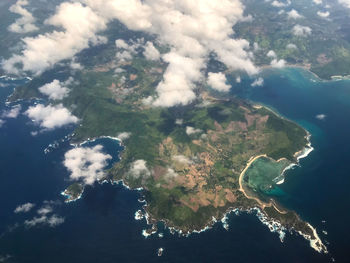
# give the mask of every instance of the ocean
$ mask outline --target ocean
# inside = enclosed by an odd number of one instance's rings
[[[273,193],[278,200],[285,206],[296,211],[306,220],[316,227],[322,240],[328,243],[329,255],[322,255],[315,252],[303,238],[295,234],[288,234],[282,244],[278,235],[269,231],[254,214],[229,215],[229,231],[225,230],[221,223],[217,223],[213,228],[203,233],[182,237],[171,234],[161,226],[162,238],[156,235],[146,238],[142,234],[142,230],[148,227],[145,220],[137,221],[134,217],[137,210],[141,209],[142,203],[138,202],[140,192],[125,189],[122,185],[98,184],[87,188],[80,200],[66,204],[60,193],[69,185],[69,174],[62,164],[65,152],[72,148],[68,141],[60,142],[62,138],[73,132],[74,127],[63,128],[32,136],[31,133],[39,130],[26,116],[22,115],[15,119],[6,119],[0,131],[0,262],[182,262],[330,262],[332,257],[337,262],[347,262],[350,227],[349,198],[350,177],[348,173],[347,162],[350,158],[350,81],[339,81],[325,82],[317,80],[312,74],[296,68],[274,70],[270,69],[263,72],[264,87],[251,87],[252,79],[245,77],[239,85],[232,79],[232,94],[250,100],[264,104],[274,109],[284,116],[300,124],[312,134],[311,141],[315,150],[306,158],[301,160],[300,166],[287,171],[284,184],[278,186]],[[37,209],[48,204],[54,209],[52,213],[64,219],[64,223],[54,227],[47,225],[28,227],[24,222],[38,216]],[[15,86],[26,80],[13,80],[2,78],[0,82],[0,112],[8,108],[4,102]],[[117,160],[122,147],[112,140],[104,139],[93,143],[101,143],[107,152],[113,156],[112,162]],[[28,202],[37,204],[32,210],[22,214],[13,212],[18,205]],[[58,140],[61,145],[47,153],[43,152],[47,146]],[[165,248],[162,257],[156,256],[159,247]],[[22,105],[22,113],[32,102],[25,101]]]

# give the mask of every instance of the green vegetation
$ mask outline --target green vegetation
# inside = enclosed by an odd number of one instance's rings
[[[350,74],[350,36],[348,28],[348,18],[347,11],[339,5],[333,4],[330,13],[330,19],[326,19],[317,15],[317,11],[320,11],[320,6],[315,4],[311,1],[298,0],[292,2],[291,6],[285,9],[272,7],[270,2],[250,0],[243,0],[246,7],[245,12],[253,16],[254,21],[238,23],[234,28],[237,36],[246,39],[251,43],[256,43],[260,46],[259,50],[255,50],[255,60],[258,65],[266,65],[270,64],[271,58],[265,56],[269,50],[274,50],[279,59],[284,59],[288,64],[293,65],[305,66],[321,78],[326,79],[331,79],[331,76],[338,75],[346,76]],[[312,29],[311,35],[305,36],[297,36],[292,33],[292,29],[297,24],[308,27]],[[293,9],[298,10],[302,18],[296,19],[288,19],[286,12]],[[294,44],[297,48],[288,48],[287,44]],[[280,10],[286,11],[279,14]]]
[[[248,209],[259,205],[258,201],[246,197],[240,190],[239,177],[250,159],[258,155],[265,154],[274,159],[286,158],[291,162],[295,161],[294,153],[301,150],[307,145],[306,130],[265,108],[255,107],[248,103],[235,98],[222,99],[215,97],[203,86],[198,87],[198,99],[189,105],[166,108],[153,107],[144,103],[144,99],[154,94],[156,86],[161,79],[165,66],[161,63],[149,62],[139,56],[128,63],[116,64],[104,59],[108,50],[101,53],[106,64],[91,65],[75,74],[73,83],[70,87],[70,94],[61,102],[81,120],[80,125],[76,128],[74,141],[79,142],[99,136],[111,136],[115,137],[124,132],[130,133],[130,137],[124,140],[125,149],[122,154],[121,160],[112,167],[104,179],[115,181],[123,180],[131,188],[143,188],[148,205],[147,209],[153,219],[166,221],[168,225],[187,231],[202,229],[214,217],[218,218],[230,208],[239,208]],[[49,72],[20,88],[13,94],[12,99],[27,98],[39,95],[37,89],[48,79],[67,80],[69,72],[63,68],[59,73]],[[79,197],[83,190],[83,184],[73,184],[64,192],[73,200]],[[142,173],[135,171],[134,167],[136,162],[145,164]],[[115,73],[116,68],[124,69]]]
[[[71,184],[63,193],[67,198],[66,201],[68,202],[73,201],[79,198],[82,194],[84,190],[84,186],[79,183],[73,183],[75,184]]]

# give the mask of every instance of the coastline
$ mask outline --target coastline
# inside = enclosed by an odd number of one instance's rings
[[[202,229],[196,229],[184,231],[171,225],[169,220],[153,218],[149,213],[147,203],[143,198],[142,203],[144,203],[141,210],[136,211],[135,216],[135,220],[141,220],[145,217],[147,224],[151,227],[142,231],[142,235],[146,238],[157,233],[158,232],[157,223],[161,221],[164,225],[165,229],[169,229],[170,233],[173,234],[177,233],[178,235],[187,237],[193,234],[198,234],[206,231],[212,228],[217,222],[221,222],[223,227],[226,229],[230,228],[227,222],[228,215],[232,213],[238,214],[241,212],[245,212],[250,213],[255,212],[259,220],[268,227],[271,232],[277,232],[281,241],[283,241],[288,230],[279,222],[267,216],[263,211],[264,208],[273,206],[279,213],[283,214],[287,212],[279,210],[277,206],[271,200],[268,204],[263,202],[257,198],[248,196],[243,187],[242,181],[245,173],[252,163],[261,157],[265,157],[269,158],[265,153],[257,156],[250,158],[246,166],[239,176],[239,190],[249,199],[253,199],[258,203],[258,207],[229,207],[226,212],[222,214],[219,218],[212,217],[205,225]],[[296,159],[297,163],[292,163],[284,169],[281,175],[283,175],[285,171],[299,164],[299,160],[308,156],[313,149],[311,145],[310,138],[311,136],[309,132],[305,130],[307,134],[306,136],[308,141],[306,147],[294,155]],[[315,239],[310,236],[297,232],[310,242],[310,246],[319,252],[324,252],[328,250],[324,249],[315,249],[316,244],[321,244],[324,246],[318,236],[314,235]],[[123,143],[119,138],[110,136],[101,136],[94,138],[90,138],[78,144],[72,144],[73,147],[82,146],[87,143],[94,142],[99,139],[106,138],[114,140]],[[128,190],[141,191],[145,190],[142,188],[133,189],[129,187],[123,179],[114,181],[113,180],[106,181],[114,184],[120,184]],[[82,192],[77,198],[66,201],[71,202],[79,200],[81,198]],[[284,176],[278,183],[280,184],[284,182]],[[282,117],[274,111],[270,109],[268,109],[278,116]],[[63,192],[62,195],[70,197]],[[101,183],[106,182],[104,179]]]
[[[109,139],[119,142],[122,146],[122,140],[117,137],[109,136],[98,136],[100,137],[89,138],[82,142],[78,143],[70,143],[71,146],[76,147],[80,147],[86,144],[95,142],[100,139]]]
[[[291,232],[292,230],[285,227],[278,221],[268,217],[263,211],[264,208],[273,206],[279,213],[286,213],[283,211],[279,210],[273,202],[265,203],[254,197],[255,201],[257,201],[260,207],[229,207],[226,212],[222,214],[219,218],[212,217],[205,225],[202,229],[196,229],[185,231],[172,226],[167,220],[154,218],[148,213],[148,203],[142,198],[140,202],[144,203],[141,210],[135,211],[135,220],[141,220],[145,217],[147,224],[151,227],[142,231],[142,235],[146,238],[157,233],[158,231],[157,222],[163,222],[165,230],[167,228],[172,235],[176,233],[180,236],[188,237],[193,234],[198,234],[211,229],[216,223],[220,222],[225,230],[229,229],[229,225],[227,221],[230,214],[234,213],[237,215],[242,212],[249,213],[255,213],[261,223],[267,226],[272,233],[278,233],[281,242],[283,242],[287,231]],[[323,244],[316,231],[308,222],[307,224],[313,232],[314,238],[310,235],[305,234],[300,231],[295,231],[309,241],[311,247],[320,253],[328,253],[327,249]],[[311,134],[307,133],[308,144],[304,149],[296,153],[295,156],[297,160],[297,164],[293,163],[284,169],[282,174],[288,169],[296,165],[299,165],[299,160],[306,157],[313,149],[311,145],[310,138]],[[245,173],[252,163],[262,157],[270,158],[266,154],[262,154],[251,158],[242,172],[239,177],[239,182],[240,190],[248,199],[252,198],[244,191],[242,183],[243,177]],[[113,184],[119,184],[128,190],[139,191],[145,190],[142,188],[133,189],[129,187],[123,179],[115,181],[111,180],[110,181],[104,180],[98,183],[104,183],[109,182]],[[83,145],[83,144],[95,141],[101,138],[108,138],[121,142],[121,140],[115,137],[105,136],[92,139],[89,139],[77,145]],[[73,199],[65,191],[60,194],[68,198],[66,201],[67,203],[77,201],[82,197],[83,191],[77,198]]]
[[[82,196],[84,192],[84,187],[83,189],[79,195],[75,198],[73,198],[73,196],[67,193],[67,189],[66,189],[60,193],[62,194],[60,195],[64,196],[65,200],[63,201],[66,203],[71,203],[76,201],[82,198]]]
[[[344,80],[350,80],[350,75],[333,75],[328,79],[321,78],[321,77],[311,70],[311,66],[307,65],[299,64],[288,64],[281,68],[277,68],[270,65],[263,65],[258,68],[262,70],[262,71],[266,69],[284,69],[282,68],[291,69],[301,69],[310,74],[318,81],[321,82],[328,82]]]
[[[165,219],[159,219],[152,217],[148,211],[148,205],[146,201],[142,201],[145,203],[142,207],[142,211],[140,210],[136,211],[135,216],[136,220],[146,219],[147,225],[151,225],[151,228],[142,230],[142,235],[146,238],[158,232],[157,223],[159,222],[163,222],[166,229],[169,229],[170,233],[174,234],[177,233],[181,236],[185,236],[187,237],[194,233],[198,234],[206,231],[210,229],[220,220],[224,228],[228,228],[229,227],[225,220],[230,213],[234,211],[235,213],[244,212],[255,212],[260,221],[265,225],[267,225],[271,232],[278,232],[281,242],[283,242],[286,232],[288,229],[279,222],[271,217],[271,218],[263,211],[265,207],[269,207],[273,206],[279,213],[283,214],[287,212],[279,210],[275,203],[272,201],[266,203],[255,197],[250,197],[245,191],[243,187],[242,181],[245,173],[252,163],[261,157],[265,157],[269,158],[265,153],[254,157],[251,157],[246,166],[239,176],[239,190],[249,199],[253,199],[258,203],[258,207],[229,207],[224,214],[221,210],[218,218],[213,217],[206,223],[202,229],[192,229],[185,231],[175,227],[173,227],[171,222]],[[303,128],[307,134],[306,136],[308,141],[307,145],[300,151],[294,154],[297,164],[293,163],[283,170],[282,175],[288,169],[296,165],[299,165],[299,160],[306,157],[313,149],[310,142],[310,133]],[[122,143],[122,140],[116,137],[108,136],[102,136],[94,138],[90,138],[80,143],[70,144],[75,147],[82,146],[88,143],[94,142],[99,139],[107,138]],[[131,189],[123,179],[117,181],[109,180],[110,183],[115,184],[120,184],[124,187],[129,190],[141,191],[144,190],[143,188]],[[310,241],[311,248],[320,242],[322,243],[315,234],[316,240],[310,236],[304,234],[300,234],[306,239]],[[258,107],[262,107],[266,108],[280,118],[287,119],[286,117],[282,116],[275,111],[264,105],[255,105]],[[284,178],[279,181],[280,184],[284,182]],[[77,201],[81,196],[73,201]]]

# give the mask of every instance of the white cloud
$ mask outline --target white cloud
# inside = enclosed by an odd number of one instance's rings
[[[47,217],[45,216],[41,216],[43,217],[34,217],[33,219],[29,220],[25,220],[24,224],[28,227],[33,227],[39,224],[46,224],[47,222]]]
[[[167,69],[164,74],[163,79],[157,87],[158,97],[153,104],[156,106],[165,106],[163,107],[178,105],[176,104],[181,104],[185,105],[194,100],[196,96],[194,92],[195,86],[195,82],[199,82],[203,77],[201,71],[204,66],[204,58],[193,58],[182,56],[177,53],[173,52],[174,53],[169,53],[163,56],[163,60],[169,64]]]
[[[168,169],[165,175],[164,176],[165,179],[170,180],[175,178],[179,175],[171,168],[168,168]]]
[[[53,209],[50,205],[46,205],[42,207],[39,209],[38,209],[37,213],[40,215],[46,215],[53,212]]]
[[[183,123],[183,119],[176,119],[175,124],[178,125],[182,125]]]
[[[270,50],[269,52],[268,50],[267,57],[273,58],[276,58],[277,57],[276,53],[272,50]]]
[[[17,14],[21,16],[20,18],[16,19],[15,23],[11,24],[8,28],[9,31],[17,33],[27,33],[38,30],[38,29],[35,25],[35,19],[31,13],[23,7],[28,5],[28,1],[26,0],[18,0],[15,4],[10,7],[9,10],[13,13]]]
[[[256,79],[255,79],[251,85],[253,87],[263,86],[264,84],[264,79],[260,77]]]
[[[253,43],[253,48],[255,52],[256,52],[260,50],[260,47],[258,43],[256,42]]]
[[[325,120],[327,116],[324,114],[319,114],[315,116],[317,117],[316,118],[319,120]]]
[[[53,213],[53,209],[52,205],[54,205],[58,203],[54,201],[45,201],[43,206],[39,209],[38,208],[37,212],[39,216],[33,218],[29,220],[25,220],[24,224],[28,227],[33,227],[39,225],[46,225],[51,227],[55,227],[63,223],[64,222],[64,218],[59,216],[55,214],[49,215]],[[29,203],[28,202],[30,209],[35,205]],[[21,206],[18,208],[22,208]],[[28,210],[29,211],[24,211],[26,212],[30,211]]]
[[[5,123],[5,121],[1,119],[0,120],[0,129]]]
[[[125,40],[121,39],[117,39],[115,42],[117,49],[119,49],[119,50],[116,54],[116,58],[121,61],[133,60],[132,59],[135,54],[137,54],[137,49],[144,45],[144,41],[143,39],[139,39],[136,41],[131,41],[131,43],[129,45]]]
[[[208,73],[208,84],[214,89],[219,91],[226,92],[230,90],[231,86],[227,84],[226,85],[227,80],[225,74],[221,73],[222,72],[217,73],[213,73],[212,72]]]
[[[350,0],[338,0],[339,3],[348,8],[350,8]]]
[[[323,18],[325,18],[329,17],[330,13],[331,12],[326,11],[326,12],[319,11],[318,10],[317,15]]]
[[[48,222],[47,222],[50,227],[54,227],[59,225],[65,222],[63,221],[66,220],[62,217],[60,217],[56,215],[52,215],[52,216],[48,218]]]
[[[85,147],[81,147],[75,148],[69,151],[65,155],[64,165],[70,173],[70,179],[76,181],[83,180],[85,184],[91,185],[96,181],[102,178],[104,174],[104,170],[108,164],[108,160],[112,159],[112,156],[102,153],[103,148],[102,145],[97,145],[91,148]]]
[[[30,203],[26,203],[24,204],[23,204],[17,207],[16,208],[14,211],[14,213],[25,213],[30,211],[35,205],[36,204]]]
[[[160,52],[154,47],[153,43],[148,41],[145,46],[145,50],[144,50],[143,54],[147,59],[151,60],[155,60],[155,61],[160,59]]]
[[[145,160],[135,160],[131,165],[131,167],[129,171],[129,175],[137,179],[141,177],[144,178],[148,178],[151,174],[151,173],[147,167],[146,162]]]
[[[311,34],[312,30],[310,27],[306,26],[302,26],[297,24],[297,25],[294,26],[292,30],[293,34],[297,36],[303,36],[303,37],[307,36]]]
[[[303,17],[294,9],[293,9],[287,13],[289,19],[299,19]]]
[[[73,124],[78,122],[78,118],[74,116],[65,108],[61,104],[53,106],[49,105],[45,106],[41,104],[37,104],[37,105],[29,107],[25,114],[35,122],[39,124],[41,128],[48,129],[52,129],[62,127],[69,124]]]
[[[241,77],[239,76],[237,77],[236,78],[236,83],[241,83]]]
[[[71,84],[71,83],[73,80],[74,79],[70,78],[67,81],[63,82],[63,83],[56,79],[54,80],[50,83],[48,83],[43,86],[39,88],[39,90],[42,94],[47,95],[50,99],[55,100],[61,100],[67,96],[70,90],[66,87],[64,86]]]
[[[117,48],[126,49],[130,48],[129,47],[129,45],[122,39],[117,39],[115,42]]]
[[[274,1],[270,4],[275,7],[285,7],[290,5],[291,4],[290,0],[286,1],[288,2],[283,2],[275,0],[276,1]]]
[[[51,227],[55,227],[63,223],[65,219],[54,214],[55,215],[53,215],[49,217],[45,215],[38,217],[34,217],[33,219],[29,220],[25,220],[24,224],[28,227],[34,227],[38,225],[47,225]]]
[[[130,132],[121,132],[123,133],[119,133],[117,136],[117,138],[121,140],[121,141],[126,140],[129,138],[130,138],[131,134]]]
[[[192,164],[193,162],[187,157],[183,155],[174,155],[176,156],[172,156],[172,159],[177,162],[184,164]]]
[[[278,60],[279,59],[273,59],[270,64],[271,66],[277,68],[281,68],[285,67],[286,63],[286,61],[282,59]]]
[[[21,105],[17,105],[15,106],[11,109],[7,111],[3,112],[2,117],[5,118],[15,118],[13,119],[17,118],[20,113],[21,109]]]
[[[189,104],[196,96],[194,91],[197,82],[203,80],[203,74],[202,70],[206,68],[207,59],[210,53],[217,54],[217,59],[224,63],[232,70],[243,70],[250,74],[254,74],[258,71],[251,59],[248,41],[241,39],[231,39],[234,34],[232,27],[239,21],[244,21],[243,11],[244,7],[239,0],[221,0],[219,4],[215,1],[209,0],[142,0],[76,0],[82,2],[87,6],[76,3],[62,3],[53,18],[49,19],[47,23],[63,28],[63,32],[54,32],[36,37],[24,39],[25,48],[21,55],[14,56],[3,63],[4,70],[16,74],[16,64],[23,64],[23,69],[39,74],[44,70],[51,67],[60,60],[72,58],[78,52],[92,44],[96,44],[99,39],[96,34],[105,29],[108,22],[117,19],[127,26],[131,30],[142,31],[157,36],[160,44],[170,47],[170,52],[162,56],[163,60],[169,64],[163,79],[159,84],[157,88],[158,97],[152,102],[157,106],[173,106],[177,104]],[[131,54],[127,49],[117,54],[118,59],[130,59]]]
[[[84,67],[79,63],[72,61],[70,65],[71,69],[76,70],[82,70]]]
[[[188,126],[186,128],[186,134],[188,135],[197,134],[195,133],[200,133],[203,131],[200,129],[195,129],[194,127]]]
[[[280,60],[277,59],[277,57],[276,53],[272,50],[271,50],[267,53],[267,57],[272,58],[272,60],[270,64],[272,67],[281,68],[285,66],[286,62],[286,61],[282,59]],[[259,81],[255,84],[259,84],[260,83]],[[261,85],[256,85],[259,86]]]
[[[51,68],[59,61],[73,58],[75,54],[92,45],[96,45],[106,40],[96,35],[96,33],[106,28],[106,21],[100,17],[88,7],[78,3],[73,3],[65,2],[58,6],[56,14],[45,21],[46,24],[55,26],[63,29],[59,31],[56,30],[50,33],[42,34],[35,37],[28,37],[23,39],[25,48],[20,55],[14,55],[9,59],[2,62],[3,67],[8,73],[19,74],[18,65],[25,71],[29,71],[35,74],[40,74],[47,69]]]
[[[322,4],[322,0],[313,0],[314,3],[319,5]]]
[[[289,49],[298,49],[296,45],[291,43],[290,43],[288,44],[287,44],[286,48]]]

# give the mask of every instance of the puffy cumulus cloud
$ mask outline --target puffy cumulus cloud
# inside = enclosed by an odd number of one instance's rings
[[[115,42],[116,47],[118,48],[125,49],[129,49],[129,45],[122,39],[117,39]]]
[[[190,1],[186,0],[176,1],[147,0],[143,1],[135,0],[131,1],[121,0],[81,0],[86,6],[76,3],[64,3],[60,5],[55,15],[46,21],[53,26],[63,27],[63,31],[57,31],[34,38],[24,38],[25,48],[21,55],[14,56],[3,63],[4,70],[14,73],[18,72],[15,65],[22,64],[22,69],[36,73],[40,73],[62,59],[69,59],[78,52],[99,40],[96,33],[104,29],[108,21],[115,19],[119,20],[132,30],[141,30],[158,36],[161,43],[171,47],[171,52],[163,56],[163,60],[169,64],[163,80],[157,88],[159,97],[153,103],[158,106],[172,106],[178,104],[187,104],[195,98],[195,83],[201,80],[203,76],[201,70],[206,67],[206,58],[210,52],[216,53],[219,60],[232,69],[246,70],[250,74],[255,74],[257,70],[250,58],[249,53],[245,50],[250,47],[247,41],[239,39],[230,39],[233,34],[232,27],[238,20],[244,20],[243,13],[243,6],[239,0],[222,0],[219,6],[215,1],[205,0]],[[126,50],[119,54],[119,58],[130,58],[130,52]],[[184,65],[192,66],[188,73],[187,68],[183,69]],[[149,54],[146,49],[145,54]]]
[[[275,0],[271,3],[272,6],[277,7],[285,7],[290,5],[291,3],[291,1],[289,0],[286,1],[288,2],[283,2]]]
[[[253,45],[253,50],[256,52],[260,50],[261,49],[258,43],[256,42],[254,42]]]
[[[227,84],[226,85],[227,80],[225,74],[221,73],[211,73],[211,71],[208,75],[208,79],[207,81],[210,86],[214,89],[219,91],[226,92],[230,90],[231,86]]]
[[[325,120],[327,116],[324,114],[319,114],[315,116],[317,117],[316,118],[319,120]]]
[[[160,52],[154,47],[153,43],[148,41],[145,46],[145,50],[144,50],[143,54],[148,60],[152,60],[156,61],[160,59]]]
[[[176,125],[180,125],[180,127],[183,123],[184,122],[183,119],[176,119],[175,122]]]
[[[81,147],[75,148],[65,153],[64,165],[70,173],[70,179],[74,181],[78,181],[83,180],[84,183],[90,185],[102,178],[104,174],[104,170],[108,163],[108,160],[112,159],[112,156],[109,155],[102,152],[104,146],[100,145],[97,145],[91,148],[87,147]]]
[[[62,104],[51,106],[52,105],[45,106],[41,104],[37,104],[37,105],[29,107],[25,114],[35,122],[39,124],[41,128],[48,129],[53,129],[65,126],[65,125],[77,123],[78,122],[78,118],[72,115],[68,110],[69,109],[64,108]]]
[[[98,44],[105,40],[97,35],[97,32],[106,28],[106,20],[95,14],[89,6],[84,6],[80,3],[75,3],[65,2],[58,6],[56,14],[45,21],[46,24],[58,27],[63,30],[58,31],[56,30],[50,33],[45,34],[41,34],[35,37],[28,37],[23,39],[24,45],[24,49],[20,55],[14,55],[9,59],[2,62],[3,69],[9,73],[18,74],[19,70],[18,67],[25,71],[29,71],[35,74],[39,74],[47,69],[52,67],[59,61],[73,58],[75,54],[92,45]]]
[[[151,173],[147,167],[146,161],[144,160],[137,160],[132,163],[129,171],[129,175],[134,178],[138,179],[139,178],[145,178],[143,179],[150,177]]]
[[[201,129],[195,129],[194,127],[188,126],[186,128],[186,133],[187,135],[191,135],[199,133],[203,132],[202,131]]]
[[[17,206],[15,210],[14,209],[14,213],[26,213],[30,211],[35,205],[36,204],[30,203],[27,203]]]
[[[55,214],[53,214],[53,205],[57,205],[57,202],[53,201],[45,201],[43,206],[37,210],[37,214],[39,215],[29,220],[25,220],[24,224],[28,227],[34,227],[38,225],[46,225],[50,227],[55,227],[63,223],[65,219]]]
[[[287,44],[286,48],[289,49],[298,49],[296,45],[291,43],[290,43],[288,44]]]
[[[63,223],[64,223],[65,219],[64,218],[54,214],[54,215],[49,216],[43,215],[39,217],[35,217],[30,220],[25,220],[24,224],[28,227],[34,227],[38,225],[46,225],[50,227],[55,227]]]
[[[195,86],[195,82],[199,82],[203,77],[201,71],[204,67],[204,58],[192,58],[183,56],[176,52],[172,52],[167,54],[163,56],[163,60],[169,64],[167,69],[164,74],[163,79],[157,87],[158,97],[153,104],[156,106],[173,106],[179,104],[187,105],[187,104],[196,98],[195,91],[194,93]]]
[[[338,0],[339,3],[348,8],[350,8],[350,0]]]
[[[307,36],[311,34],[312,30],[310,27],[306,26],[302,26],[298,24],[294,26],[292,30],[292,33],[297,36],[301,36],[303,37]]]
[[[176,156],[172,156],[172,159],[177,162],[184,164],[192,164],[193,162],[187,157],[183,155],[174,155]]]
[[[143,51],[142,55],[144,55],[146,59],[155,61],[160,59],[161,55],[159,51],[155,47],[153,43],[149,41],[145,42],[144,38],[140,38],[142,39],[138,39],[135,41],[133,40],[129,43],[122,39],[117,39],[115,42],[118,51],[116,54],[116,58],[121,61],[124,61],[131,60],[135,54],[140,53],[138,52]]]
[[[55,100],[61,100],[67,96],[70,90],[66,87],[65,86],[69,85],[73,82],[73,78],[69,78],[68,80],[64,82],[60,82],[60,81],[56,79],[54,80],[50,83],[48,83],[39,88],[39,91],[43,94],[49,97],[50,99]]]
[[[254,74],[258,71],[251,59],[248,41],[241,39],[233,39],[234,33],[232,28],[239,21],[245,21],[243,14],[244,8],[240,0],[175,0],[76,0],[76,3],[64,3],[59,6],[55,15],[45,22],[48,24],[63,28],[63,31],[57,31],[32,38],[24,38],[25,48],[21,55],[16,55],[3,62],[3,67],[7,72],[18,73],[17,66],[22,64],[22,69],[39,74],[44,70],[51,67],[60,60],[72,58],[78,52],[92,44],[98,43],[100,39],[96,34],[106,28],[106,24],[115,19],[120,21],[130,29],[149,33],[157,37],[160,44],[168,46],[171,51],[167,54],[162,55],[162,59],[169,64],[163,79],[157,87],[158,97],[152,101],[155,106],[173,106],[179,104],[187,104],[196,98],[195,91],[196,83],[203,80],[203,69],[205,69],[209,54],[216,54],[217,59],[233,70],[243,70],[250,74]],[[117,53],[117,58],[128,59],[132,55],[128,49]],[[152,50],[152,57],[155,58],[154,50],[149,48],[150,44],[146,47],[145,54],[150,55],[148,51]]]
[[[293,9],[287,13],[288,19],[299,19],[303,17],[294,9]]]
[[[269,52],[268,50],[267,57],[273,58],[276,58],[277,57],[276,53],[272,50],[270,50]]]
[[[3,112],[2,115],[3,118],[12,118],[14,119],[18,117],[20,113],[22,108],[21,105],[17,105],[15,106],[11,109]]]
[[[317,11],[317,15],[323,18],[325,18],[329,17],[330,13],[329,11],[324,12],[320,11]]]
[[[318,5],[322,4],[322,0],[313,0],[313,4],[314,3]]]
[[[257,70],[250,58],[247,50],[250,44],[245,40],[230,39],[233,33],[232,27],[238,21],[243,19],[243,6],[239,0],[222,0],[218,5],[216,1],[208,0],[197,0],[193,1],[185,0],[172,0],[168,1],[156,0],[147,0],[143,1],[137,0],[92,0],[84,0],[86,4],[102,16],[109,19],[118,19],[132,30],[140,30],[157,36],[160,43],[170,47],[170,52],[162,56],[163,60],[169,64],[163,79],[157,87],[158,97],[152,103],[157,106],[173,106],[179,104],[187,104],[196,98],[194,91],[196,83],[203,80],[202,70],[206,67],[207,56],[212,52],[216,53],[218,59],[232,69],[246,70],[250,74],[255,74]]]
[[[253,87],[263,86],[264,84],[264,79],[260,77],[256,79],[255,79],[251,85]]]
[[[0,129],[5,123],[5,121],[1,119],[0,120]]]
[[[169,180],[175,179],[178,175],[172,168],[168,168],[167,171],[164,176],[164,179]]]
[[[130,138],[131,134],[130,132],[122,132],[121,134],[120,132],[117,136],[117,138],[121,140],[122,141],[126,140]]]
[[[136,53],[137,55],[137,49],[139,49],[143,44],[143,39],[139,39],[135,42],[136,41],[132,41],[131,44],[128,44],[125,40],[121,39],[117,39],[115,42],[117,49],[119,49],[116,55],[116,58],[121,61],[124,61],[131,60]]]
[[[272,58],[271,62],[270,63],[270,64],[272,67],[281,68],[285,66],[286,62],[286,61],[282,59],[280,60],[277,59],[277,54],[272,50],[271,50],[267,53],[267,57]],[[257,84],[261,83],[258,81],[256,84],[255,82],[256,86],[262,86]]]
[[[82,70],[84,67],[79,63],[72,61],[70,64],[71,69],[76,70]]]
[[[53,212],[53,209],[50,205],[46,205],[42,207],[39,209],[38,209],[37,213],[40,215],[46,215]]]
[[[27,33],[38,30],[34,23],[35,23],[35,19],[31,13],[26,9],[24,7],[28,5],[28,1],[26,0],[18,0],[15,4],[10,7],[9,10],[10,11],[21,16],[20,18],[16,19],[16,21],[8,27],[8,30],[12,32],[19,33]]]
[[[286,63],[286,61],[282,59],[278,60],[279,59],[273,59],[270,64],[271,66],[277,68],[281,68],[285,67]]]

